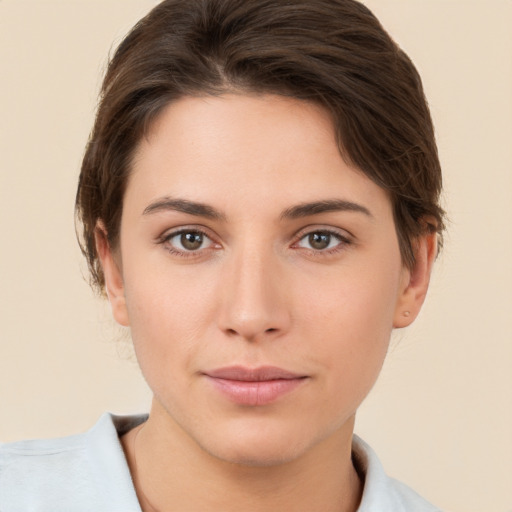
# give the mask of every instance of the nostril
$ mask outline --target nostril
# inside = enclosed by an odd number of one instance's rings
[[[242,332],[239,332],[237,329],[229,328],[226,331],[227,335],[232,336],[237,336],[241,335],[245,337],[246,337],[251,338],[254,336],[246,332],[245,336],[244,336]],[[264,333],[269,334],[276,332],[280,331],[279,330],[278,328],[268,328],[263,331]]]

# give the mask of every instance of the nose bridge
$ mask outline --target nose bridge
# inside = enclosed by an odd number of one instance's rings
[[[257,245],[248,240],[232,252],[225,267],[225,278],[222,292],[223,296],[222,309],[219,316],[220,326],[224,331],[232,335],[237,335],[248,340],[254,340],[263,335],[282,332],[287,328],[289,321],[288,307],[283,292],[282,274],[277,254],[267,244]]]

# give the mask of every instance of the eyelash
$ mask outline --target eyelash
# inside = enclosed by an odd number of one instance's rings
[[[173,255],[184,258],[190,258],[197,257],[201,254],[204,254],[204,250],[214,250],[214,245],[220,246],[220,244],[216,244],[211,237],[205,230],[196,227],[194,228],[182,228],[163,235],[158,241],[158,243],[162,244],[167,251]],[[210,247],[196,250],[183,250],[177,249],[169,242],[174,238],[184,234],[200,235],[205,239],[210,240]]]
[[[313,256],[323,257],[336,254],[341,251],[345,250],[348,246],[352,245],[353,241],[350,237],[342,234],[338,231],[330,229],[314,229],[308,228],[308,230],[300,233],[297,238],[297,242],[293,243],[292,247],[306,250]],[[328,247],[324,249],[317,249],[302,247],[299,246],[300,242],[313,235],[317,235],[328,236],[335,239],[337,242],[335,246],[330,248]],[[332,240],[328,240],[330,245]]]
[[[194,228],[182,228],[165,234],[157,240],[157,243],[162,244],[167,251],[173,255],[183,258],[191,258],[200,256],[206,251],[214,250],[220,247],[205,230],[196,227]],[[348,236],[343,235],[337,231],[328,229],[308,229],[307,231],[303,231],[297,235],[296,241],[290,246],[295,249],[303,249],[311,255],[320,257],[324,256],[333,255],[345,249],[354,242]],[[177,249],[169,242],[174,238],[184,234],[200,235],[205,239],[210,240],[210,245],[204,249],[200,248],[197,250],[183,250]],[[330,248],[318,249],[304,247],[300,247],[300,242],[313,235],[328,236],[337,240],[336,246]]]

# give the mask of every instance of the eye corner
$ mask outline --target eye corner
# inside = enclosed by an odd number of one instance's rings
[[[167,230],[155,240],[156,244],[162,246],[171,255],[183,258],[198,258],[206,256],[211,251],[215,251],[223,247],[216,239],[216,238],[205,229],[197,226],[181,226]]]
[[[332,255],[344,250],[355,242],[352,235],[347,232],[328,227],[314,226],[300,231],[297,235],[291,247],[298,250],[302,249],[312,254],[322,256]]]

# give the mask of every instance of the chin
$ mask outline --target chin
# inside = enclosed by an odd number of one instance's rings
[[[267,467],[285,464],[298,459],[319,442],[322,436],[308,435],[307,429],[295,427],[291,429],[284,426],[254,425],[248,426],[223,429],[218,436],[209,435],[206,443],[201,443],[204,450],[216,458],[229,463],[251,467]]]
[[[244,445],[240,446],[236,442],[236,446],[222,447],[212,447],[209,451],[210,455],[225,462],[232,464],[250,467],[269,467],[282,465],[293,461],[300,457],[303,451],[299,449],[290,449],[289,445],[286,448],[282,446],[276,447],[267,443],[261,443],[257,445],[249,446]]]

